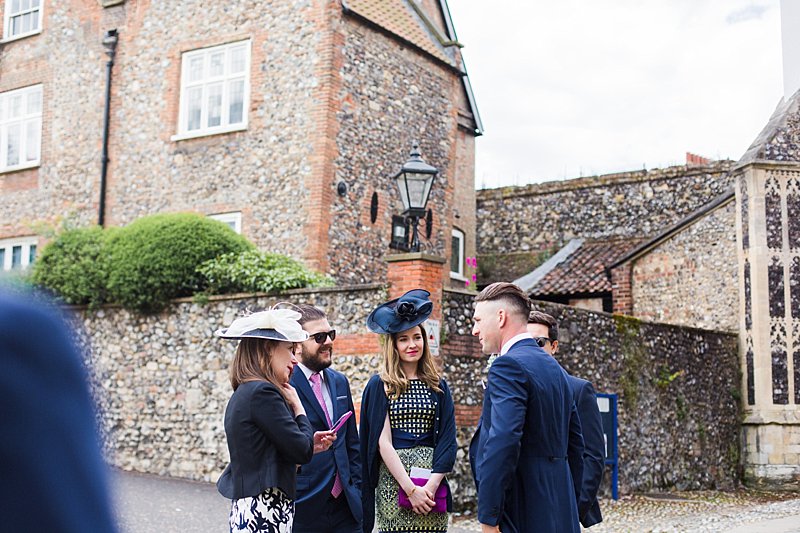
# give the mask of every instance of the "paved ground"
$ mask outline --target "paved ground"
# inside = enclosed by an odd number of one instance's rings
[[[699,492],[624,497],[618,501],[602,500],[601,505],[605,518],[604,522],[586,531],[590,533],[653,532],[800,533],[800,493],[770,493],[747,491],[733,493]],[[114,501],[122,533],[181,533],[189,531],[196,533],[222,533],[226,532],[229,502],[217,493],[213,484],[196,482],[146,475],[116,472],[114,477],[115,483]],[[450,533],[469,533],[480,530],[477,523],[469,517],[455,517]]]

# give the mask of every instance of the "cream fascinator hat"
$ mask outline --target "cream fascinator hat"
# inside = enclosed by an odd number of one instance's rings
[[[308,339],[308,335],[298,321],[302,317],[299,312],[289,309],[271,309],[250,314],[236,319],[226,328],[218,329],[215,333],[218,337],[229,339],[258,338],[290,342],[301,342]]]

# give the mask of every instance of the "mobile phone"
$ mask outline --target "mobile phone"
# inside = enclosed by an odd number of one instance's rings
[[[342,427],[353,414],[353,411],[348,411],[342,415],[331,428],[331,431],[336,432]]]

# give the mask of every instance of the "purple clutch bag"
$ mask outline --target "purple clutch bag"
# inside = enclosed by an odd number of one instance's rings
[[[437,489],[434,498],[435,504],[431,511],[431,512],[444,513],[447,509],[447,487],[443,482]],[[405,492],[400,488],[398,495],[398,505],[403,508],[409,509],[413,508]],[[425,485],[428,480],[423,478],[411,478],[412,482],[417,486],[421,487]]]

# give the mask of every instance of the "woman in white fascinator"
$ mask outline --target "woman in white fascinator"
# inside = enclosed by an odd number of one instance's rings
[[[296,465],[308,463],[316,452],[327,450],[337,437],[331,430],[314,433],[301,402],[289,379],[296,363],[295,346],[309,337],[298,322],[302,315],[294,310],[273,308],[234,320],[229,327],[215,331],[218,337],[240,340],[230,368],[230,380],[234,391],[225,411],[225,429],[231,461],[217,483],[219,493],[233,501],[229,521],[231,532],[291,532],[294,516]]]

